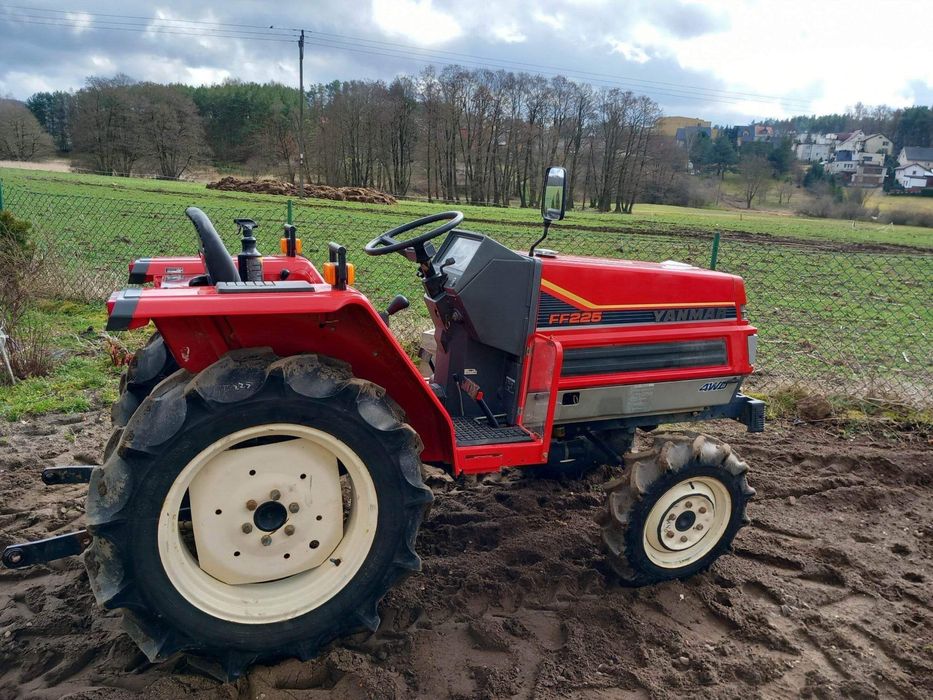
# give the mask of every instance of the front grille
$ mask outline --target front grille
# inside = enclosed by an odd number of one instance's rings
[[[680,341],[676,342],[592,347],[588,348],[572,348],[564,350],[562,376],[572,376],[682,368],[712,366],[728,364],[725,340],[721,338],[710,340]]]

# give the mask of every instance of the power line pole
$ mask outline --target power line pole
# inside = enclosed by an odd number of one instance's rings
[[[304,198],[304,139],[303,120],[304,104],[303,81],[303,65],[305,33],[302,28],[298,44],[299,46],[299,93],[300,97],[299,110],[298,140],[299,150],[299,198]]]

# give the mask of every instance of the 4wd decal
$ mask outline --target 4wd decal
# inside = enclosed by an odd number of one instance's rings
[[[698,392],[704,392],[719,391],[724,389],[731,383],[724,381],[717,382],[709,382],[704,384],[699,388]]]

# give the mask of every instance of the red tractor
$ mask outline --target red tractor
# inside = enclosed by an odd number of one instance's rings
[[[609,564],[624,584],[643,585],[696,574],[727,550],[746,518],[747,466],[724,443],[701,434],[655,433],[650,450],[628,454],[636,429],[653,430],[661,424],[731,417],[756,432],[763,429],[764,405],[738,391],[755,362],[756,330],[747,321],[742,279],[673,262],[659,264],[564,255],[535,248],[564,213],[565,172],[551,167],[542,197],[545,233],[528,254],[513,251],[482,234],[458,229],[464,215],[450,211],[414,221],[377,236],[364,248],[367,255],[402,254],[416,266],[435,331],[430,376],[424,378],[389,330],[389,314],[408,306],[401,296],[382,314],[353,286],[354,272],[343,247],[333,243],[321,271],[302,256],[294,228],[286,226],[281,255],[258,258],[250,220],[242,220],[244,252],[232,258],[208,218],[196,208],[186,210],[202,241],[199,257],[136,260],[130,267],[130,283],[152,283],[114,293],[108,301],[109,331],[155,326],[158,331],[130,364],[112,414],[115,427],[101,467],[52,467],[42,474],[47,483],[89,482],[87,530],[6,548],[4,565],[20,567],[82,552],[95,596],[102,607],[122,609],[128,632],[152,661],[182,650],[216,659],[233,676],[254,661],[290,656],[308,659],[336,638],[379,625],[378,602],[401,577],[420,568],[415,537],[433,496],[422,480],[422,464],[439,465],[454,475],[492,473],[507,467],[573,472],[604,464],[625,465],[621,477],[607,485],[606,506],[598,516]],[[439,249],[430,241],[447,234]]]

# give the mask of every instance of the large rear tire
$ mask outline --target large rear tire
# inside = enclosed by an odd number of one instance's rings
[[[104,450],[103,459],[107,460],[121,439],[123,430],[139,406],[158,384],[177,371],[179,367],[160,333],[156,330],[142,348],[138,350],[120,378],[118,400],[111,406],[111,415],[112,431]]]
[[[738,530],[747,523],[746,505],[755,492],[747,483],[748,466],[733,453],[729,445],[708,436],[692,433],[661,433],[653,436],[653,445],[647,450],[626,455],[626,470],[620,478],[606,485],[606,506],[597,519],[602,528],[602,537],[609,564],[624,585],[641,586],[672,579],[686,578],[706,569],[729,548]]]
[[[395,403],[376,385],[354,378],[345,363],[310,354],[279,359],[267,350],[233,351],[195,377],[181,371],[159,384],[134,413],[108,461],[92,475],[87,508],[89,527],[95,538],[84,559],[97,601],[106,608],[123,608],[126,629],[149,658],[156,662],[181,649],[217,659],[230,677],[255,661],[295,656],[306,660],[337,637],[378,626],[377,604],[400,577],[421,567],[413,546],[419,525],[432,496],[420,478],[420,441]]]
[[[116,427],[124,427],[135,411],[156,385],[179,369],[178,365],[160,333],[156,330],[142,348],[136,352],[120,379],[120,396],[111,409],[112,424]]]

